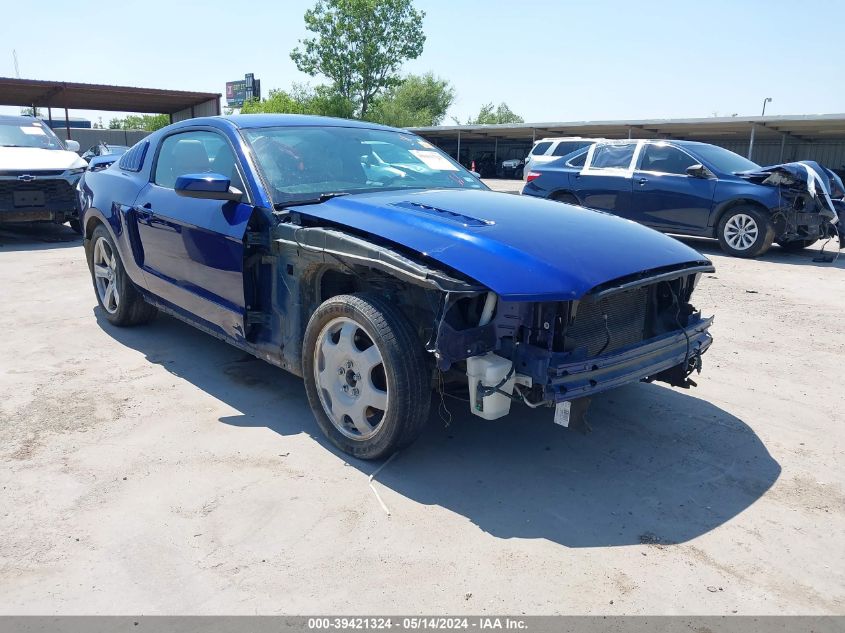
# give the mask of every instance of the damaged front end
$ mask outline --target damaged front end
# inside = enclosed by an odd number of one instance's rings
[[[760,185],[778,187],[781,193],[781,204],[773,210],[772,221],[775,227],[776,241],[781,244],[793,242],[809,242],[837,236],[840,250],[845,246],[845,227],[842,220],[845,209],[845,187],[837,174],[813,161],[801,161],[765,167],[759,170],[739,174],[742,178]]]
[[[498,302],[488,323],[485,313],[491,312],[489,295],[456,298],[447,305],[439,325],[433,351],[440,371],[467,374],[473,413],[490,420],[507,414],[512,399],[533,406],[552,406],[573,401],[565,410],[576,415],[585,409],[583,399],[630,382],[655,380],[685,388],[695,385],[689,375],[701,369],[701,357],[713,341],[709,331],[713,318],[704,317],[691,303],[691,295],[702,273],[714,271],[712,266],[699,264],[647,272],[601,285],[578,300],[542,302]]]

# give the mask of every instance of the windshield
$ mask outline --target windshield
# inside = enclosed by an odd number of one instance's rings
[[[487,189],[480,181],[451,158],[426,141],[412,134],[392,131],[341,127],[280,127],[247,129],[242,132],[251,146],[274,203],[281,204],[315,200],[326,194],[350,193],[419,188],[446,188]]]
[[[23,147],[62,150],[64,147],[54,133],[45,125],[41,121],[21,119],[10,121],[0,121],[0,146],[9,147]]]
[[[720,147],[712,145],[698,145],[693,148],[689,148],[702,159],[709,163],[713,168],[724,173],[737,173],[752,170],[759,170],[760,166],[745,158],[735,153]]]

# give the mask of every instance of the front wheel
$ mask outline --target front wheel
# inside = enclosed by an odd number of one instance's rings
[[[308,321],[303,348],[303,372],[309,404],[322,431],[334,445],[349,454],[362,459],[375,459],[387,456],[416,439],[427,420],[430,403],[430,382],[421,344],[411,324],[394,306],[374,295],[358,294],[333,297],[322,303]]]
[[[127,275],[114,242],[104,226],[100,225],[93,232],[88,257],[89,266],[98,303],[108,321],[119,326],[126,326],[146,323],[156,315],[156,308],[145,302]]]
[[[746,206],[738,206],[730,209],[723,215],[718,225],[717,236],[721,247],[724,252],[737,257],[752,258],[764,254],[770,247],[774,238],[774,228],[769,217],[757,208]]]

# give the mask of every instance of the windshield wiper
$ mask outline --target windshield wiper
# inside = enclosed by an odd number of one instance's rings
[[[342,192],[329,192],[321,194],[315,198],[311,199],[307,199],[300,201],[291,201],[280,203],[276,203],[273,205],[275,210],[281,210],[293,206],[318,204],[323,203],[331,199],[347,195],[350,195],[350,192]]]

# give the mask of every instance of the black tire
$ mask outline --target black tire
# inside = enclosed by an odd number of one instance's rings
[[[561,193],[557,193],[552,196],[552,200],[559,202],[576,206],[581,206],[579,201],[574,195],[570,193],[563,192]]]
[[[778,245],[787,252],[798,252],[815,244],[819,239],[803,239],[805,240],[783,241],[777,241]]]
[[[768,251],[774,239],[774,228],[769,214],[754,206],[739,205],[729,209],[721,218],[717,227],[717,237],[722,250],[726,253],[735,257],[750,258],[758,257]],[[742,235],[753,235],[753,240],[746,246],[739,247],[742,241]],[[749,227],[748,231],[740,235],[737,231],[738,226],[744,226]],[[755,232],[750,234],[751,226]]]
[[[524,169],[521,168],[514,171],[514,178],[518,180],[523,180],[524,178]]]
[[[131,326],[147,323],[155,317],[157,312],[156,308],[145,301],[127,275],[118,251],[109,233],[103,225],[98,225],[93,232],[87,255],[88,263],[96,296],[99,306],[107,320],[111,323],[118,326]],[[114,266],[110,283],[114,283],[114,293],[117,297],[116,305],[112,305],[113,299],[109,299],[109,307],[105,305],[98,284],[98,276],[95,272],[95,261],[98,257],[97,252],[101,240],[105,241],[114,257]],[[107,293],[104,298],[109,298]]]
[[[71,229],[79,235],[83,234],[81,223],[79,219],[72,219],[68,221],[68,223]]]
[[[426,365],[423,348],[412,326],[400,311],[380,297],[367,294],[337,295],[319,306],[308,322],[303,347],[302,367],[308,400],[319,427],[329,440],[342,451],[360,459],[376,459],[385,457],[416,440],[428,418],[431,395],[430,373]],[[352,423],[351,417],[340,414],[343,422],[336,424],[329,415],[333,404],[324,405],[324,399],[331,403],[331,397],[345,398],[344,393],[332,395],[329,389],[337,389],[336,385],[318,386],[318,373],[324,372],[324,381],[330,381],[329,374],[330,357],[323,345],[316,354],[318,342],[337,335],[339,344],[344,328],[335,335],[330,333],[336,324],[352,321],[358,329],[354,332],[352,358],[374,345],[381,356],[381,364],[371,371],[381,371],[378,381],[385,385],[386,408],[373,426],[372,437],[354,437],[358,430]],[[338,410],[344,410],[350,401],[338,402]],[[338,371],[337,379],[341,384],[345,380]],[[331,359],[340,358],[333,350]],[[363,412],[372,411],[372,407],[364,407]],[[348,365],[340,364],[340,371]]]

